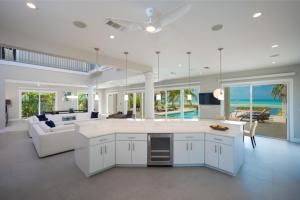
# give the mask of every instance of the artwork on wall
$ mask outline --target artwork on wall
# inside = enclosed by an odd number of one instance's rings
[[[67,97],[70,96],[72,95],[72,92],[68,91],[64,91],[63,94],[63,101],[67,102],[71,100]]]

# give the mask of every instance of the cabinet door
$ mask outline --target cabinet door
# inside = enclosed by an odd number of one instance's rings
[[[225,171],[227,171],[233,173],[234,173],[234,154],[233,147],[228,145],[220,144],[219,151],[219,168]]]
[[[218,168],[218,144],[213,142],[207,141],[205,141],[205,164]]]
[[[147,141],[132,141],[132,164],[141,165],[146,165],[147,163]]]
[[[116,141],[116,164],[121,164],[119,165],[126,164],[131,164],[131,141]]]
[[[204,141],[202,140],[196,140],[194,141],[189,141],[190,155],[190,164],[204,164]]]
[[[99,145],[94,145],[89,148],[90,154],[90,158],[89,173],[93,173],[102,169],[103,167],[103,157],[101,153],[101,146]],[[102,152],[103,154],[103,150],[102,148]]]
[[[104,168],[110,167],[115,165],[115,142],[107,142],[109,143],[104,143],[103,145],[104,151],[103,158]]]
[[[174,164],[188,164],[189,162],[189,153],[188,151],[189,147],[188,145],[188,141],[174,141]]]

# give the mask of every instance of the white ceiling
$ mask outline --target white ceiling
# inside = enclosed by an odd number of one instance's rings
[[[105,25],[105,17],[122,18],[135,21],[146,21],[144,10],[148,7],[154,7],[158,12],[163,13],[178,6],[181,2],[161,1],[146,1],[138,2],[116,1],[74,1],[70,0],[52,1],[34,1],[38,7],[38,10],[31,10],[25,6],[25,1],[17,1],[11,0],[0,2],[0,27],[7,31],[0,34],[8,34],[12,31],[25,35],[45,41],[45,51],[48,43],[60,44],[65,47],[87,51],[93,54],[92,48],[98,45],[108,56],[124,59],[123,50],[129,51],[129,60],[156,68],[156,59],[155,50],[161,50],[161,79],[178,78],[188,76],[186,51],[192,51],[191,62],[193,76],[217,73],[219,64],[218,47],[224,47],[223,65],[225,72],[280,66],[300,63],[300,2],[276,1],[255,2],[243,1],[228,2],[224,1],[190,2],[192,6],[191,11],[175,23],[167,27],[158,34],[149,34],[145,32],[132,32],[128,33],[118,32]],[[85,29],[78,29],[71,24],[76,20],[83,21],[89,26]],[[211,27],[216,24],[224,24],[224,29],[218,32],[212,32]],[[252,15],[258,11],[263,13],[260,18],[253,19]],[[280,53],[279,57],[271,59],[269,55]],[[271,44],[279,44],[280,48],[272,49]],[[116,36],[115,40],[108,39],[111,34]],[[203,66],[209,66],[210,70],[203,70]],[[274,60],[277,64],[271,64]],[[176,75],[170,75],[173,71]],[[34,38],[31,42],[35,42]]]

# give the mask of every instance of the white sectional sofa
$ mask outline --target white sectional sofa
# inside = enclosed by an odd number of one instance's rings
[[[83,121],[94,120],[98,120],[102,118],[90,119],[90,113],[69,113],[71,114],[66,114],[46,115],[47,118],[55,123],[55,127],[51,128],[45,124],[45,121],[39,121],[36,116],[30,117],[28,120],[29,128],[28,132],[30,137],[32,137],[32,140],[39,157],[43,157],[63,152],[74,149],[74,141],[75,127],[74,122]],[[76,120],[66,121],[62,121],[63,117],[71,117],[76,115]]]
[[[74,135],[75,131],[74,124],[65,125],[61,125],[53,128],[48,127],[47,125],[41,122],[33,125],[32,136],[32,140],[39,157],[43,157],[63,152],[74,149]]]

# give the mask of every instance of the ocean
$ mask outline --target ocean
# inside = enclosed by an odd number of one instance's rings
[[[277,115],[281,113],[282,107],[282,102],[281,100],[277,100],[272,99],[268,100],[253,100],[253,107],[267,107],[271,109],[271,115]],[[232,99],[230,101],[230,109],[232,113],[234,111],[236,107],[249,107],[250,105],[250,100],[246,99],[242,100]]]

